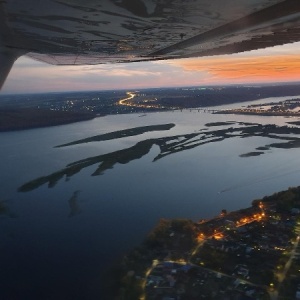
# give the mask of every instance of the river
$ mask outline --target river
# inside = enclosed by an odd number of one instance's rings
[[[279,138],[257,135],[241,136],[238,128],[253,126],[245,123],[286,125],[288,118],[233,115],[214,115],[193,110],[142,114],[113,115],[68,125],[22,131],[1,133],[0,155],[2,159],[0,178],[1,191],[0,206],[1,237],[0,242],[0,299],[105,299],[102,288],[106,271],[125,253],[140,242],[160,218],[189,218],[195,220],[214,217],[223,209],[234,210],[249,206],[252,200],[299,184],[300,164],[299,148],[266,147],[261,155],[239,156],[252,152],[257,152],[256,148],[280,142]],[[236,128],[225,138],[217,136],[215,130]],[[100,135],[102,140],[85,142],[80,140]],[[55,147],[75,141],[72,146]],[[220,124],[204,125],[213,122],[225,122]],[[111,135],[104,135],[112,132],[117,132]]]

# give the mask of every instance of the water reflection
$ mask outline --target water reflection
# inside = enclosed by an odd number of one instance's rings
[[[70,211],[69,212],[69,217],[72,217],[82,212],[81,208],[80,207],[78,202],[78,198],[80,193],[80,191],[75,191],[71,197],[68,201]]]
[[[7,214],[8,210],[7,206],[6,206],[5,202],[0,200],[0,214]]]
[[[0,199],[0,216],[5,216],[11,218],[15,218],[16,216],[10,209],[8,206],[7,201]]]
[[[265,137],[275,139],[283,140],[282,142],[265,145],[256,148],[257,151],[241,154],[240,157],[248,157],[262,155],[272,148],[284,148],[286,149],[300,147],[300,138],[296,136],[300,134],[300,128],[296,127],[269,125],[264,125],[253,123],[231,122],[230,125],[235,125],[228,128],[223,128],[225,124],[207,124],[207,126],[221,126],[219,129],[195,132],[187,134],[170,136],[158,138],[146,139],[138,142],[134,146],[98,156],[91,157],[68,164],[65,168],[46,176],[41,177],[31,181],[21,186],[17,191],[26,192],[35,189],[45,184],[50,188],[55,186],[58,181],[64,177],[68,180],[83,169],[99,163],[97,168],[90,176],[96,176],[104,174],[108,169],[112,169],[116,163],[126,164],[134,160],[139,159],[148,154],[152,147],[155,145],[159,146],[160,152],[152,161],[156,161],[169,155],[198,147],[206,144],[219,142],[230,138]],[[110,133],[85,139],[62,145],[59,147],[96,141],[100,141],[128,136],[135,135],[154,130],[167,130],[173,127],[175,124],[166,124],[143,127],[139,127]],[[74,194],[73,202],[73,207],[76,207],[76,199],[78,194]]]

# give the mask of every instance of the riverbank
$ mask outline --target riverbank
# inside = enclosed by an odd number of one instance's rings
[[[0,132],[21,130],[52,126],[61,125],[83,121],[90,120],[96,117],[96,114],[92,113],[80,112],[62,111],[48,110],[44,109],[26,108],[19,108],[15,109],[0,109]]]

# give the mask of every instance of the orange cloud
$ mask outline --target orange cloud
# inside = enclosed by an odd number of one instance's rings
[[[261,81],[265,82],[276,81],[295,81],[300,80],[300,55],[277,55],[279,56],[241,57],[233,57],[227,56],[180,60],[171,62],[174,65],[182,67],[185,71],[198,72],[205,72],[210,75],[211,81],[221,80],[223,81],[244,82],[254,82]]]

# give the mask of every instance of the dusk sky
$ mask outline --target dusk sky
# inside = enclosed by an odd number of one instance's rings
[[[1,92],[2,94],[11,93],[29,93],[86,90],[135,89],[153,87],[192,86],[199,86],[225,84],[256,83],[300,81],[300,42],[292,44],[237,54],[202,58],[123,64],[111,64],[91,66],[54,66],[41,63],[22,56],[15,64]]]

